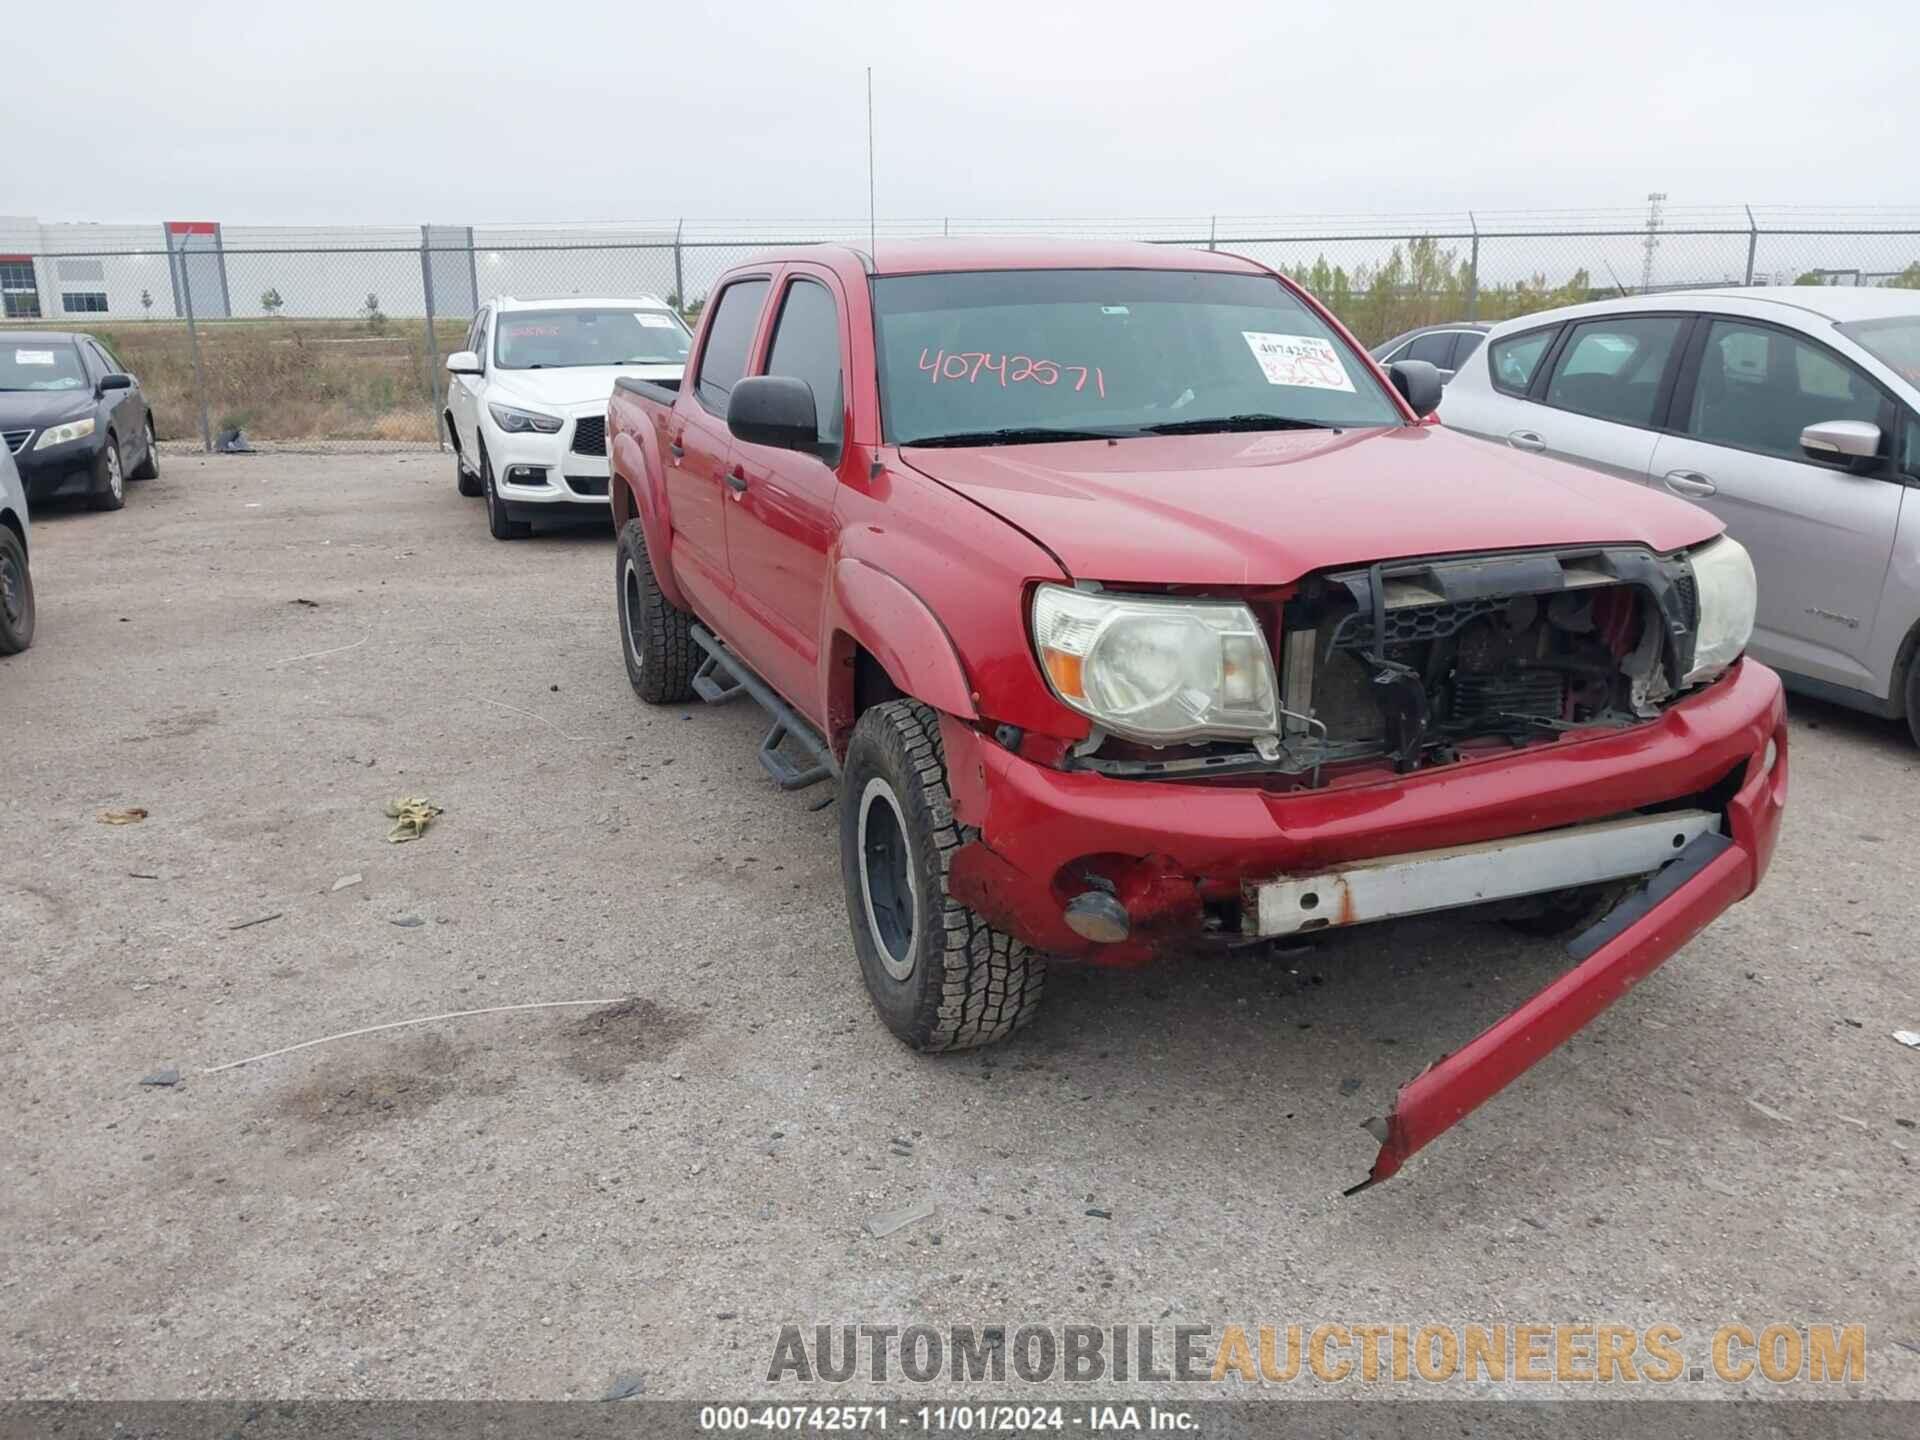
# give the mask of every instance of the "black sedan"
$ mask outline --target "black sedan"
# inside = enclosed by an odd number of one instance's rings
[[[152,414],[138,381],[97,338],[84,334],[37,330],[0,332],[0,438],[12,454],[30,503],[63,496],[84,496],[95,509],[118,510],[124,503],[126,480],[156,477],[159,461]]]

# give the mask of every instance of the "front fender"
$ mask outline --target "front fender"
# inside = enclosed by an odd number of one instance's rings
[[[664,466],[658,432],[648,418],[643,416],[639,424],[608,425],[612,435],[609,460],[614,479],[609,493],[616,533],[630,517],[640,520],[646,541],[648,557],[663,596],[678,609],[691,610],[672,571],[671,552],[672,529]]]
[[[843,556],[834,563],[827,600],[828,633],[833,641],[822,650],[824,672],[822,676],[836,752],[844,749],[844,739],[857,718],[853,713],[853,645],[861,646],[875,658],[902,693],[946,714],[969,720],[978,718],[975,692],[949,633],[925,602],[895,576],[863,561]]]

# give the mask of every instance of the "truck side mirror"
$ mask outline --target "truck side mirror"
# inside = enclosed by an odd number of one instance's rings
[[[727,411],[727,424],[732,435],[743,442],[799,451],[813,451],[819,444],[817,410],[813,393],[808,382],[789,376],[757,376],[740,379],[732,388]]]
[[[1444,383],[1437,368],[1429,362],[1403,359],[1388,366],[1387,371],[1390,380],[1418,417],[1424,418],[1432,414],[1441,402]]]

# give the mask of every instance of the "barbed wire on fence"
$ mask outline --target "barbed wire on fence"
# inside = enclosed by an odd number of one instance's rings
[[[1467,319],[1494,321],[1605,296],[1757,284],[1920,285],[1920,209],[1740,205],[1667,208],[1654,229],[1642,210],[1605,209],[1206,217],[779,219],[357,227],[88,226],[20,228],[0,221],[0,323],[65,325],[99,334],[143,380],[165,438],[200,438],[241,428],[260,441],[323,445],[438,445],[444,357],[460,347],[477,305],[494,296],[652,295],[695,317],[715,281],[736,263],[778,245],[1004,236],[1128,240],[1241,252],[1306,284],[1367,344],[1422,324]]]

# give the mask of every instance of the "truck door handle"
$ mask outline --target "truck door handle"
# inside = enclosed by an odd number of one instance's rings
[[[685,453],[685,448],[679,437],[675,436],[670,443],[670,454],[675,461],[682,459]]]
[[[1546,443],[1542,436],[1536,432],[1523,430],[1508,433],[1509,444],[1515,448],[1534,452],[1543,451],[1546,447]]]
[[[1710,496],[1717,492],[1717,487],[1708,477],[1698,472],[1686,470],[1675,470],[1664,475],[1664,485],[1671,491],[1680,495],[1698,497]]]
[[[749,487],[749,481],[742,468],[737,465],[726,474],[726,482],[736,496],[744,493]]]

